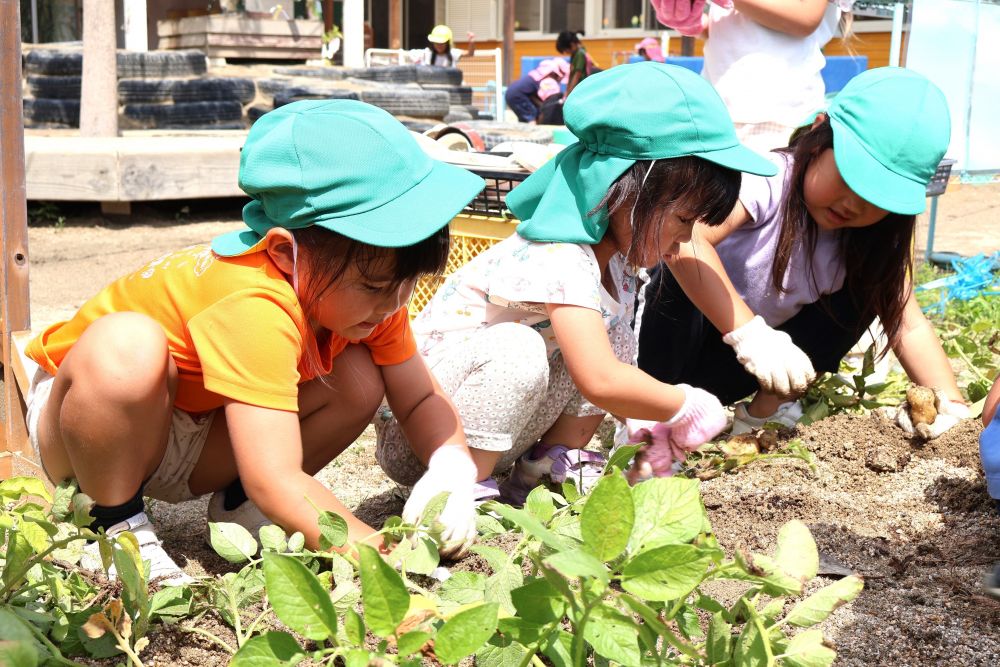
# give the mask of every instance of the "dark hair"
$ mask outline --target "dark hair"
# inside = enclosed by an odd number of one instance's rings
[[[625,171],[611,186],[606,195],[590,215],[600,214],[606,208],[605,215],[610,216],[622,207],[634,205],[632,240],[626,255],[628,261],[637,265],[642,248],[651,239],[658,239],[662,226],[662,209],[668,209],[682,217],[713,226],[722,224],[734,208],[740,191],[741,173],[695,156],[653,160],[641,160]]]
[[[453,43],[449,40],[446,44],[446,49],[444,53],[438,54],[434,47],[435,43],[428,40],[429,48],[431,52],[431,65],[433,65],[437,55],[446,55],[448,59],[448,63],[447,67],[454,67],[454,58],[452,53],[453,47]]]
[[[321,297],[341,281],[349,268],[355,265],[362,276],[372,276],[387,269],[394,288],[406,281],[429,275],[440,274],[445,268],[449,251],[449,229],[446,225],[429,237],[413,245],[395,248],[380,247],[360,242],[319,226],[312,226],[292,231],[298,247],[299,268],[305,267],[304,280],[300,283],[299,300],[316,338],[317,348],[322,349],[331,333],[318,326],[315,308]],[[319,359],[307,354],[303,362],[317,377],[321,377],[323,370]]]
[[[866,227],[841,230],[839,251],[845,267],[845,287],[860,316],[859,322],[841,324],[855,327],[859,336],[875,317],[879,318],[891,346],[898,342],[905,304],[909,296],[907,286],[912,270],[911,242],[914,234],[915,216],[890,213],[877,223]],[[825,150],[833,148],[833,132],[828,117],[814,128],[796,133],[789,146],[778,151],[791,156],[793,160],[787,193],[781,205],[782,224],[771,273],[772,285],[782,293],[784,277],[796,245],[802,243],[806,251],[808,279],[815,281],[812,263],[817,241],[817,227],[807,210],[804,198],[804,181],[808,165]]]
[[[558,34],[555,44],[557,52],[561,53],[564,51],[569,50],[572,45],[581,43],[578,33],[571,31],[563,31]]]

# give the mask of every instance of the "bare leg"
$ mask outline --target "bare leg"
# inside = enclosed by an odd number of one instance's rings
[[[331,374],[322,382],[316,379],[299,386],[299,415],[303,448],[303,470],[313,476],[357,439],[370,422],[384,395],[381,373],[372,360],[366,347],[351,344],[335,361]],[[223,412],[219,411],[209,433],[203,452],[190,477],[189,485],[193,493],[202,494],[223,489],[237,478],[238,473]]]
[[[750,416],[760,418],[771,416],[777,411],[780,405],[792,399],[787,397],[783,398],[778,395],[759,390],[749,404],[747,411]]]
[[[586,447],[596,433],[605,415],[584,416],[580,417],[562,414],[548,431],[540,437],[540,443],[544,445],[555,445],[560,444],[572,449],[580,449]]]
[[[91,496],[99,506],[117,506],[133,498],[141,485],[158,467],[166,447],[177,380],[177,370],[169,354],[166,338],[160,325],[144,315],[123,312],[108,315],[91,324],[74,345],[59,368],[48,403],[40,416],[39,437],[42,460],[55,480],[76,477],[82,491]]]

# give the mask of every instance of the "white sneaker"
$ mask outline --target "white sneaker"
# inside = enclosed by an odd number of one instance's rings
[[[748,402],[740,402],[735,407],[731,435],[739,435],[763,428],[766,423],[776,423],[788,428],[794,427],[803,415],[803,410],[800,401],[792,401],[781,404],[772,415],[759,418],[751,416],[747,411]]]
[[[174,586],[192,584],[195,580],[181,569],[162,547],[161,542],[156,535],[152,524],[143,511],[107,529],[105,535],[112,537],[127,530],[133,533],[137,539],[141,557],[150,563],[149,583],[156,583],[162,586]],[[91,542],[84,547],[84,554],[80,562],[81,567],[102,572],[103,567],[97,542]],[[113,564],[107,573],[110,580],[117,579],[116,569]]]
[[[207,518],[209,523],[235,523],[248,530],[253,537],[259,542],[259,531],[261,527],[274,523],[264,515],[252,500],[248,499],[232,510],[226,510],[224,506],[225,491],[217,491],[211,495],[207,509]],[[205,540],[210,546],[210,530],[206,523]]]

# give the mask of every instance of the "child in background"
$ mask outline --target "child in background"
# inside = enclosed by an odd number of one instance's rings
[[[712,4],[704,15],[705,0],[651,0],[659,21],[689,36],[707,35],[704,51],[704,76],[713,84],[727,105],[741,141],[761,152],[787,145],[790,134],[804,118],[824,106],[825,88],[821,73],[826,61],[821,49],[837,32],[839,24],[844,36],[850,33],[850,11],[854,0],[779,0],[772,2],[757,0],[720,0]]]
[[[579,84],[589,76],[599,70],[588,54],[577,33],[569,31],[562,31],[557,37],[555,46],[558,53],[570,57],[570,70],[565,97],[569,96],[575,88]]]
[[[456,67],[461,57],[465,55],[471,56],[475,54],[475,35],[471,31],[467,33],[467,50],[458,49],[453,46],[453,32],[447,25],[436,25],[428,36],[429,46],[419,53],[418,64],[440,67]]]
[[[940,414],[931,429],[935,437],[969,413],[941,344],[915,300],[911,280],[915,216],[925,208],[925,190],[949,144],[950,122],[945,96],[926,77],[900,68],[877,68],[855,77],[789,148],[770,154],[779,174],[772,178],[744,177],[738,203],[724,224],[716,228],[699,225],[691,243],[653,272],[639,319],[639,367],[664,382],[697,382],[729,404],[756,391],[753,401],[736,405],[733,433],[745,432],[773,421],[792,426],[802,414],[799,402],[788,400],[804,392],[817,370],[836,372],[842,358],[876,316],[882,323],[891,346],[912,381],[941,391]]]
[[[719,97],[703,79],[685,69],[656,63],[640,63],[606,71],[585,80],[565,105],[567,126],[581,140],[565,149],[507,195],[507,204],[521,221],[516,234],[488,249],[451,276],[413,322],[420,350],[459,409],[480,475],[479,500],[500,494],[492,475],[516,466],[503,490],[504,500],[519,505],[545,474],[555,481],[573,479],[585,487],[600,475],[605,460],[599,454],[583,451],[606,413],[665,423],[673,442],[686,450],[700,445],[724,428],[726,418],[716,397],[698,388],[659,382],[634,367],[635,339],[630,327],[636,282],[632,266],[652,266],[663,257],[675,255],[690,236],[694,221],[719,225],[736,201],[741,170],[773,174],[774,166],[739,143]],[[377,459],[391,479],[410,485],[424,473],[393,418],[378,427]]]
[[[556,94],[561,94],[559,83],[567,79],[571,65],[561,58],[552,58],[541,61],[537,67],[509,85],[505,94],[506,103],[514,112],[520,122],[534,123],[538,115],[539,109],[544,101]]]
[[[635,45],[635,52],[646,61],[664,62],[664,55],[663,55],[660,41],[652,37],[647,37]]]
[[[143,495],[174,503],[210,493],[209,521],[236,522],[253,531],[271,519],[289,532],[302,531],[310,548],[319,548],[316,508],[337,512],[347,520],[351,542],[367,539],[375,530],[352,515],[330,490],[311,477],[358,438],[386,395],[427,471],[414,489],[404,513],[417,518],[432,495],[452,491],[442,516],[447,552],[460,553],[475,534],[472,488],[476,477],[458,415],[416,351],[406,307],[415,279],[443,268],[448,252],[447,222],[483,187],[483,180],[467,171],[428,159],[402,125],[383,110],[355,101],[299,101],[265,115],[252,127],[241,154],[240,187],[254,199],[242,211],[248,228],[165,256],[116,281],[86,303],[71,320],[50,327],[30,344],[26,353],[40,365],[27,400],[30,437],[52,482],[73,478],[96,503],[93,528],[112,534],[128,529],[135,533],[153,576],[174,584],[190,580],[163,550],[143,509]]]

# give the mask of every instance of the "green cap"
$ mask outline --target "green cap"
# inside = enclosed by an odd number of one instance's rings
[[[430,159],[421,149],[405,127],[384,110],[354,100],[306,100],[286,105],[266,114],[253,124],[241,153],[239,185],[253,200],[243,208],[243,220],[250,229],[223,234],[212,241],[212,249],[221,256],[241,255],[253,249],[270,228],[298,229],[317,225],[364,243],[384,247],[401,247],[416,244],[445,226],[485,185],[483,179],[463,169]]]
[[[776,174],[776,166],[738,141],[732,121],[719,95],[705,79],[682,67],[649,61],[618,66],[583,79],[563,105],[565,124],[580,141],[562,151],[507,195],[507,205],[521,221],[517,232],[529,240],[596,243],[604,236],[608,222],[605,210],[590,216],[617,178],[637,161],[696,156],[732,169],[767,176]]]
[[[876,206],[897,214],[916,215],[925,209],[926,189],[949,145],[951,125],[947,101],[941,90],[925,77],[911,70],[894,67],[883,67],[866,71],[855,77],[834,97],[827,111],[833,129],[835,162],[845,182],[857,195]]]

